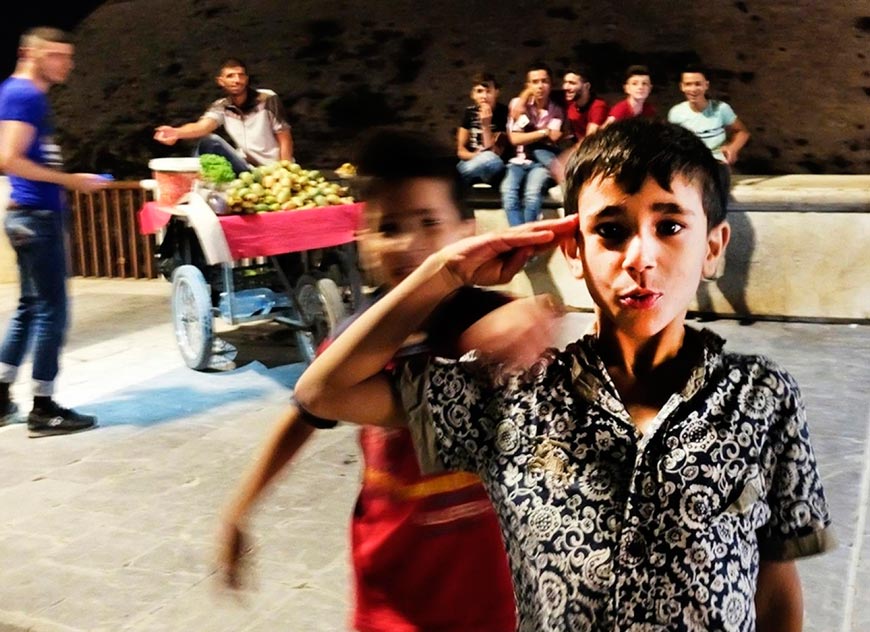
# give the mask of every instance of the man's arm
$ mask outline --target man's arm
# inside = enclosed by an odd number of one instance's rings
[[[588,121],[586,129],[586,138],[613,121],[608,115],[610,110],[604,102],[599,103],[597,99],[589,109]]]
[[[728,136],[728,141],[720,149],[729,164],[735,164],[738,158],[739,151],[743,148],[750,138],[750,133],[740,119],[735,119],[731,125],[724,127]]]
[[[207,117],[202,117],[199,120],[176,127],[165,125],[157,127],[154,135],[154,139],[166,145],[174,145],[178,140],[193,139],[200,138],[215,131],[219,127],[219,123],[214,119]]]
[[[0,122],[0,170],[9,175],[14,175],[29,180],[57,184],[66,188],[88,193],[106,188],[109,182],[96,174],[78,173],[67,173],[35,162],[27,157],[27,148],[31,146],[37,132],[35,127],[22,121],[6,120]]]
[[[401,425],[406,423],[406,415],[390,382],[382,371],[409,336],[420,329],[423,322],[442,300],[463,285],[495,285],[508,282],[537,249],[548,248],[576,228],[576,215],[563,219],[531,223],[499,233],[491,233],[465,239],[446,247],[430,257],[393,290],[364,313],[321,354],[317,357],[297,382],[295,395],[300,404],[313,414],[321,417],[375,425]]]
[[[798,632],[802,631],[803,611],[802,589],[795,561],[779,561],[761,560],[758,575],[755,602],[758,632]]]
[[[508,132],[511,143],[515,145],[523,145],[550,140],[555,142],[561,135],[561,130],[537,129],[527,132],[510,130]]]
[[[289,128],[278,132],[275,135],[279,145],[279,149],[280,159],[283,160],[293,161],[294,148],[292,134],[291,130]]]
[[[474,157],[478,153],[469,151],[466,147],[470,135],[469,130],[461,126],[457,128],[456,141],[456,151],[457,157],[461,160],[468,160]]]

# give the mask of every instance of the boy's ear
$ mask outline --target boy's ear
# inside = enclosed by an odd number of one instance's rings
[[[562,239],[559,246],[568,264],[570,273],[578,280],[583,279],[584,275],[584,270],[581,255],[582,244],[576,232]]]
[[[707,239],[707,250],[702,270],[704,278],[716,278],[719,267],[719,263],[726,250],[730,237],[730,226],[727,221],[723,221],[709,231]]]

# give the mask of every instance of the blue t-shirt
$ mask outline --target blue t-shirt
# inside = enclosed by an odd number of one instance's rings
[[[734,123],[737,117],[733,110],[726,102],[710,100],[706,108],[701,113],[693,110],[687,100],[670,108],[667,121],[683,126],[696,134],[711,150],[718,161],[727,162],[720,148],[727,141],[727,133],[726,128]]]
[[[0,85],[0,121],[19,121],[32,126],[36,131],[32,142],[26,152],[26,156],[35,163],[61,170],[62,164],[60,148],[55,139],[51,108],[46,94],[41,91],[28,78],[10,77]],[[59,211],[65,208],[63,189],[59,184],[30,180],[9,174],[9,179],[11,186],[11,199],[20,206]]]

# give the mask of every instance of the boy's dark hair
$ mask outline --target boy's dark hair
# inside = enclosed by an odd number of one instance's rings
[[[596,177],[613,178],[618,186],[629,195],[638,192],[649,175],[662,189],[670,191],[673,178],[678,175],[699,186],[709,230],[725,220],[726,211],[722,204],[722,187],[717,164],[710,150],[693,132],[675,124],[653,121],[636,117],[615,122],[587,138],[572,155],[566,167],[565,198],[565,214],[578,213],[578,197],[583,185]]]
[[[34,45],[34,40],[40,40],[46,42],[65,44],[73,44],[72,36],[66,31],[54,27],[42,26],[37,26],[29,29],[22,33],[19,42],[19,47],[29,47]]]
[[[356,153],[357,174],[361,177],[361,194],[364,200],[377,197],[384,188],[405,180],[417,178],[432,178],[446,181],[451,184],[452,198],[462,219],[474,219],[474,211],[465,204],[464,188],[456,166],[457,160],[453,149],[426,134],[397,128],[376,128],[362,138]]]
[[[627,68],[625,73],[624,78],[626,82],[633,76],[650,76],[650,72],[647,66],[635,64],[636,65],[631,65]]]
[[[495,89],[499,89],[500,87],[493,73],[487,72],[477,72],[472,77],[471,87],[473,88],[479,85],[491,86]]]
[[[219,67],[218,75],[226,68],[230,68],[241,67],[247,75],[248,73],[247,65],[244,61],[237,57],[228,57],[224,59]]]
[[[680,75],[681,79],[684,74],[688,73],[692,73],[701,74],[705,80],[709,80],[709,73],[707,69],[702,65],[696,62],[692,62],[684,65],[681,71]]]

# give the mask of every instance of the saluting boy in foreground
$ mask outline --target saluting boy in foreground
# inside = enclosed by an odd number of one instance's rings
[[[703,276],[712,275],[729,239],[716,163],[708,149],[689,131],[671,124],[632,119],[611,124],[580,145],[567,167],[565,219],[530,223],[504,232],[473,236],[439,250],[349,328],[305,371],[296,386],[297,402],[315,415],[377,425],[410,427],[423,469],[465,469],[479,474],[497,511],[511,563],[521,631],[631,630],[801,630],[801,588],[794,559],[826,550],[832,545],[827,505],[810,442],[800,392],[792,376],[765,357],[727,353],[719,336],[685,326],[686,312]],[[550,350],[523,373],[507,373],[478,353],[455,360],[422,358],[395,378],[381,370],[403,342],[441,302],[463,286],[505,284],[536,251],[559,245],[577,279],[583,278],[597,306],[597,329],[561,351]]]

